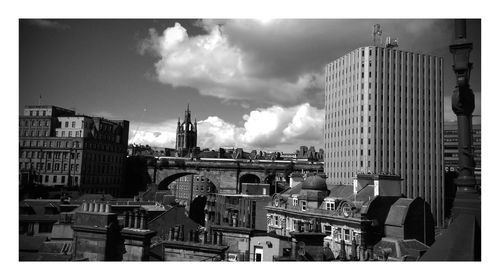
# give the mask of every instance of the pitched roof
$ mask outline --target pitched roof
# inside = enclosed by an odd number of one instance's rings
[[[345,198],[343,199],[351,198],[353,194],[353,186],[351,185],[328,185],[328,189],[330,192],[328,196],[328,197],[333,198]]]

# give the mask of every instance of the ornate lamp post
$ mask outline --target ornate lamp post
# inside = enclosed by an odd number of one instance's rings
[[[453,55],[453,59],[454,63],[453,67],[457,80],[457,84],[452,97],[452,108],[457,117],[458,128],[457,130],[458,138],[459,160],[459,174],[455,182],[458,188],[457,191],[464,192],[475,192],[474,161],[472,143],[472,113],[475,107],[474,95],[469,83],[470,74],[473,64],[469,62],[470,54],[472,47],[472,43],[467,40],[466,31],[466,23],[465,19],[457,19],[455,22],[455,36],[453,44],[450,45],[450,51]]]

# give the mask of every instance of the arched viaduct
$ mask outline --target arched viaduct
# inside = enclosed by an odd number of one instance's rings
[[[275,161],[254,161],[235,159],[200,159],[178,158],[160,158],[148,161],[148,172],[152,182],[157,184],[159,190],[163,189],[167,189],[169,184],[181,177],[192,174],[197,174],[209,179],[216,187],[218,193],[239,193],[241,190],[241,183],[269,183],[274,180],[275,176],[284,177],[295,171],[304,172],[323,172],[323,163],[298,162],[277,160]]]

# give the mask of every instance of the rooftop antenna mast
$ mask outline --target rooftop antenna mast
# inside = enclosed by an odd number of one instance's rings
[[[373,41],[373,45],[376,46],[381,46],[382,42],[381,41],[382,32],[381,25],[379,24],[374,24],[373,27],[372,37]]]

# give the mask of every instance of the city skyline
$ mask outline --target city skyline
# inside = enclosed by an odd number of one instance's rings
[[[129,142],[157,146],[174,147],[177,118],[182,116],[188,102],[199,123],[199,147],[215,149],[222,146],[233,146],[248,149],[295,151],[300,145],[323,147],[324,107],[324,65],[346,53],[349,49],[371,45],[371,30],[373,23],[381,24],[384,37],[399,38],[399,49],[427,53],[443,57],[445,70],[452,67],[448,47],[451,40],[452,20],[371,20],[367,19],[357,20],[294,20],[290,19],[268,20],[151,20],[73,20],[20,20],[20,93],[19,106],[37,103],[40,95],[42,104],[61,106],[87,114],[104,116],[113,119],[127,119],[131,121]],[[471,60],[475,63],[472,85],[477,97],[475,115],[480,115],[481,84],[480,20],[470,22],[469,34],[474,44]],[[444,71],[445,89],[445,120],[455,119],[448,101],[454,85],[452,71]]]

